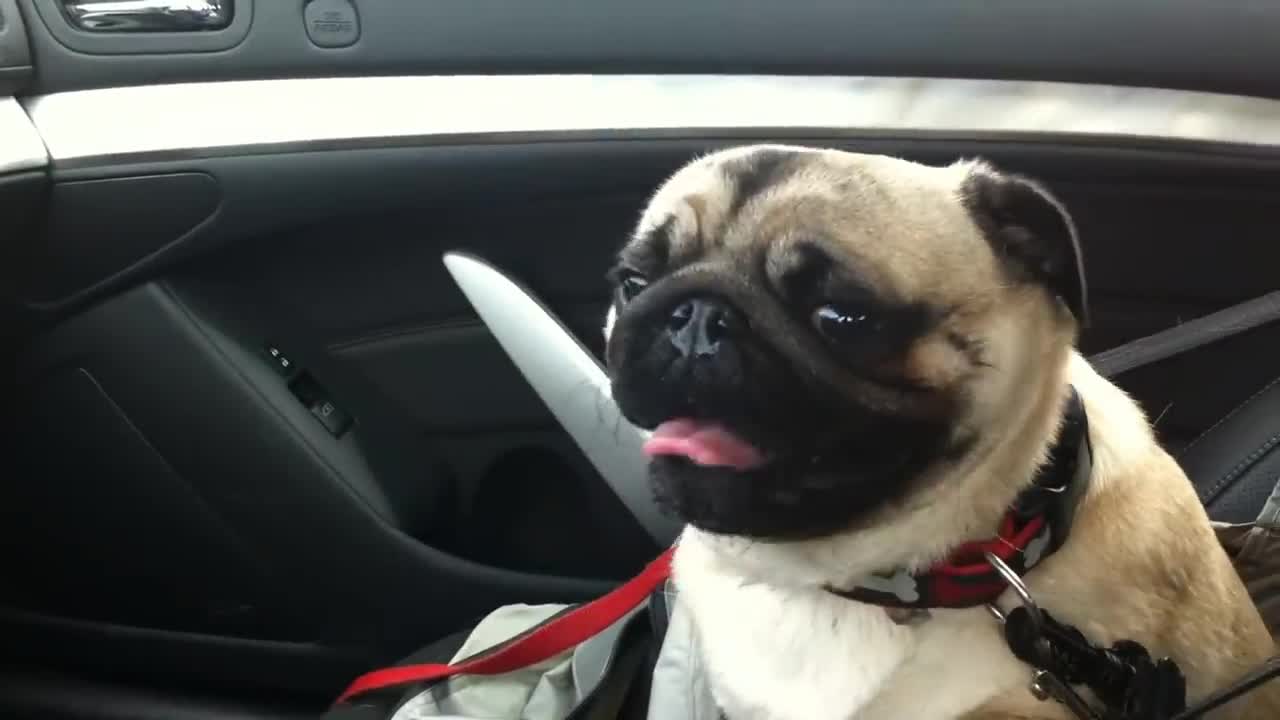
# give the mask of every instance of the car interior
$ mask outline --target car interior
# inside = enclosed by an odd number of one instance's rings
[[[0,0],[0,351],[8,368],[0,462],[0,716],[56,718],[315,718],[352,678],[468,626],[500,604],[586,601],[632,575],[663,549],[517,367],[445,267],[444,253],[463,250],[517,280],[598,358],[609,292],[604,275],[654,187],[694,155],[739,143],[773,141],[889,154],[934,164],[975,156],[1043,181],[1072,211],[1083,246],[1092,306],[1080,349],[1090,355],[1280,289],[1280,10],[1246,2],[1005,2],[969,4],[734,0],[632,3],[370,0]],[[1280,473],[1280,325],[1273,322],[1117,378],[1142,404],[1219,521],[1252,521]]]

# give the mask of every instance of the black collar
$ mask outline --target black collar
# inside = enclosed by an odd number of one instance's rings
[[[851,589],[828,588],[830,592],[855,601],[892,608],[914,609],[974,607],[994,602],[1009,585],[985,558],[986,551],[995,554],[1020,576],[1062,546],[1068,537],[1079,501],[1087,489],[1092,471],[1092,455],[1085,409],[1077,391],[1071,387],[1057,441],[1051,449],[1047,463],[1040,469],[1029,487],[1020,494],[1002,520],[995,536],[991,539],[966,543],[952,552],[946,560],[921,573],[912,574],[903,569],[870,577]]]

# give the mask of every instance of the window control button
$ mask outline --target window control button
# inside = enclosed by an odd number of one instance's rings
[[[296,371],[296,367],[291,359],[286,356],[279,348],[273,345],[268,345],[265,350],[266,355],[272,366],[279,374],[287,378],[292,377]]]
[[[337,407],[329,400],[321,399],[311,406],[310,411],[333,436],[339,437],[347,431],[353,423],[350,415]]]

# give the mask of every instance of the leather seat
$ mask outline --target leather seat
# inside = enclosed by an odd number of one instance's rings
[[[1280,479],[1280,378],[1277,378],[1231,412],[1184,448],[1178,458],[1196,488],[1212,519],[1223,522],[1242,523],[1254,521]]]

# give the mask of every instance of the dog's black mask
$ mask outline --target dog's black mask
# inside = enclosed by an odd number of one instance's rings
[[[609,342],[608,360],[614,398],[625,416],[636,425],[650,430],[677,418],[718,425],[759,451],[765,461],[747,468],[704,465],[682,456],[659,456],[651,459],[652,486],[661,505],[688,523],[706,531],[764,539],[795,539],[827,535],[850,526],[859,516],[903,495],[920,472],[948,449],[949,425],[943,418],[900,415],[860,403],[835,374],[850,372],[826,352],[800,318],[791,317],[786,307],[768,294],[744,287],[739,275],[727,283],[714,269],[671,281],[655,280],[632,300],[622,293],[619,315]],[[888,329],[878,342],[892,342]],[[913,392],[911,388],[890,388],[897,392]]]

